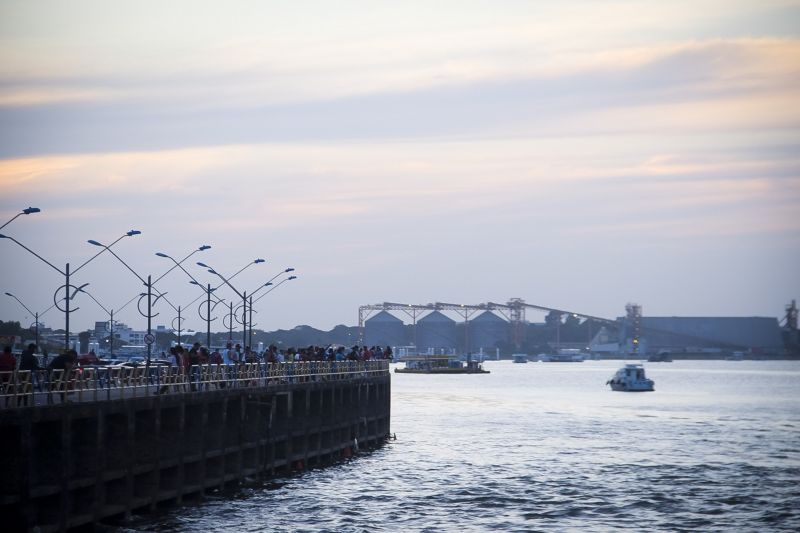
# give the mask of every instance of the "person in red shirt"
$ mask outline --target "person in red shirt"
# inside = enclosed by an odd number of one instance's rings
[[[11,346],[5,346],[3,350],[2,354],[0,354],[0,372],[13,372],[16,368],[16,359],[13,354]]]

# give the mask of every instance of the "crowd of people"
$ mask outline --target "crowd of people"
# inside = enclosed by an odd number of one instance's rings
[[[392,349],[388,346],[382,348],[378,346],[354,346],[348,349],[343,346],[335,346],[331,345],[324,347],[314,345],[302,348],[278,349],[275,345],[271,345],[263,352],[252,350],[249,346],[243,347],[239,344],[227,343],[225,349],[209,352],[208,348],[197,342],[187,350],[181,345],[177,345],[169,349],[169,356],[162,351],[162,356],[171,366],[187,368],[195,365],[216,364],[235,365],[245,363],[272,363],[295,362],[328,361],[351,361],[392,360]]]
[[[161,362],[167,362],[170,366],[186,368],[196,365],[213,364],[235,365],[245,363],[276,363],[291,362],[392,360],[392,349],[388,346],[382,348],[378,346],[354,346],[350,348],[331,345],[325,347],[313,345],[309,347],[281,349],[272,344],[262,353],[229,341],[223,350],[214,350],[210,352],[208,348],[197,342],[188,349],[180,344],[169,348],[169,354],[161,352]],[[74,349],[66,350],[42,366],[36,356],[37,346],[31,342],[18,358],[13,354],[11,346],[6,346],[0,356],[0,372],[10,372],[16,370],[27,370],[31,371],[61,369],[67,370],[78,366],[78,354]]]

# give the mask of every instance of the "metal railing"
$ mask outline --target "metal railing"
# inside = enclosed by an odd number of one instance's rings
[[[236,365],[209,364],[192,366],[186,369],[164,365],[144,366],[81,367],[68,370],[53,370],[0,372],[0,409],[74,402],[98,401],[166,394],[194,393],[213,390],[244,388],[267,388],[285,384],[357,379],[389,374],[389,362],[385,360],[363,361],[322,361],[283,363],[247,363]]]

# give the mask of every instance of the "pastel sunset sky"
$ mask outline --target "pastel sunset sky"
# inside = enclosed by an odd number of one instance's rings
[[[621,316],[628,301],[641,303],[645,316],[779,316],[800,287],[800,2],[784,0],[603,1],[211,2],[5,1],[0,11],[0,225],[30,205],[43,212],[19,218],[1,230],[58,266],[81,264],[99,250],[86,240],[110,243],[132,228],[143,234],[120,242],[112,249],[140,274],[158,277],[172,265],[156,251],[181,259],[202,243],[213,246],[184,264],[203,283],[217,280],[194,262],[200,260],[229,276],[257,257],[268,259],[235,278],[241,290],[252,290],[288,266],[299,276],[259,301],[256,327],[269,330],[307,324],[324,329],[357,322],[359,305],[386,301],[478,303],[520,297],[531,303],[607,317]],[[63,277],[8,239],[0,239],[2,286],[37,312],[49,307]],[[108,308],[119,308],[140,290],[140,283],[112,255],[104,253],[75,276]],[[173,303],[186,305],[200,293],[177,269],[158,283]],[[79,294],[73,330],[86,329],[105,316],[92,301]],[[33,320],[12,298],[0,298],[0,320]],[[118,318],[139,330],[145,322],[130,305]],[[154,323],[168,325],[174,312],[164,305]],[[63,328],[63,315],[51,310],[43,321]],[[205,329],[194,308],[187,327]]]

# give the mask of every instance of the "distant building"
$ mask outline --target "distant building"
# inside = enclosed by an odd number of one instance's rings
[[[497,348],[498,343],[507,342],[509,338],[510,330],[510,323],[490,311],[486,311],[469,321],[468,326],[469,346],[467,351],[473,353],[483,350],[485,352],[494,352]]]
[[[439,311],[434,311],[417,321],[416,330],[416,342],[417,346],[420,351],[436,350],[441,349],[450,350],[456,348],[456,324],[454,320]]]
[[[408,344],[407,333],[405,325],[400,319],[385,311],[382,311],[365,321],[365,344],[368,346],[380,345],[378,346],[402,346]]]
[[[766,317],[653,317],[643,316],[641,320],[641,335],[646,342],[647,352],[663,350],[678,352],[705,352],[743,350],[759,353],[781,353],[784,347],[781,331],[777,319]],[[628,345],[630,338],[630,328],[622,328],[620,341],[622,345]]]

